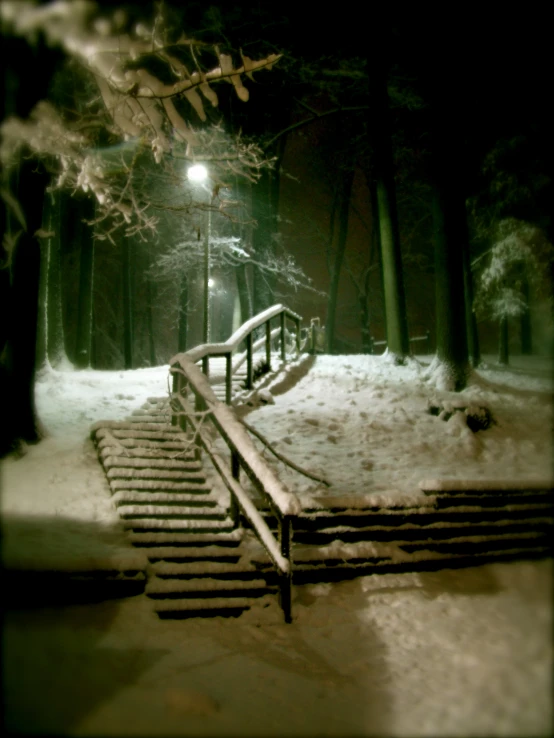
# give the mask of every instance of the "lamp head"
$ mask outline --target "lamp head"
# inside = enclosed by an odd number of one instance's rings
[[[193,182],[197,182],[199,183],[205,181],[208,177],[208,170],[204,165],[200,164],[196,164],[188,168],[187,173],[188,179]]]

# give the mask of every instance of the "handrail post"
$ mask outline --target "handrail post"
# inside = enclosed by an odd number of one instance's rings
[[[300,321],[297,317],[294,321],[295,322],[296,330],[296,346],[297,354],[300,354],[301,348],[300,324]]]
[[[280,316],[281,340],[281,359],[284,363],[286,360],[286,356],[285,333],[285,313],[281,311]]]
[[[285,515],[280,518],[280,537],[281,555],[289,561],[289,571],[285,574],[281,574],[280,579],[280,585],[281,605],[286,623],[292,623],[292,617],[291,607],[292,601],[292,570],[291,568],[292,562],[290,554],[291,534],[291,519],[289,515]]]
[[[268,371],[271,371],[271,329],[270,320],[268,320],[265,325],[266,331],[266,362],[268,366]]]
[[[174,371],[172,378],[172,396],[180,395],[180,386],[181,374]],[[172,411],[171,420],[171,425],[175,427],[178,423],[178,415],[175,411],[173,403],[171,406]]]
[[[209,377],[209,353],[202,358],[202,370],[206,377]]]
[[[240,519],[240,510],[237,499],[233,493],[230,494],[230,504],[229,515],[233,523],[235,529],[239,527]],[[240,481],[240,466],[239,455],[235,450],[231,450],[231,472],[232,476],[237,482]]]
[[[226,363],[225,386],[225,390],[226,404],[229,405],[231,404],[232,392],[232,356],[231,352],[226,354]]]
[[[252,354],[253,348],[253,344],[252,333],[249,333],[246,337],[247,366],[246,389],[250,390],[253,386],[253,358]]]

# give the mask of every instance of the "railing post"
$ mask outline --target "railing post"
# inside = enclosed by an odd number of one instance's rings
[[[232,394],[232,355],[230,351],[226,356],[225,392],[226,404],[229,405],[231,404]]]
[[[253,358],[252,354],[253,346],[253,340],[252,333],[249,333],[246,337],[247,368],[246,389],[252,389],[253,383]]]
[[[202,370],[205,375],[205,376],[209,378],[209,355],[207,355],[202,358]]]
[[[293,322],[295,322],[296,330],[296,346],[297,354],[300,354],[301,348],[300,324],[300,320],[298,318]]]
[[[172,396],[180,395],[180,384],[181,374],[174,371],[172,378]],[[171,407],[172,411],[171,420],[171,425],[175,427],[178,423],[178,415],[174,409],[174,405],[172,402]]]
[[[280,316],[281,342],[281,359],[284,363],[286,360],[286,356],[285,333],[285,313],[281,311]]]
[[[233,523],[235,529],[239,527],[240,521],[240,508],[234,494],[230,492],[230,504],[229,515]],[[231,453],[231,473],[233,478],[238,482],[240,479],[240,467],[239,456],[236,451],[232,450]]]
[[[266,333],[266,362],[269,368],[269,371],[271,371],[271,329],[270,320],[268,320],[265,325]]]
[[[280,537],[281,555],[289,561],[289,572],[285,574],[280,574],[280,587],[281,605],[286,623],[292,623],[292,617],[291,607],[292,603],[292,562],[290,554],[291,542],[291,520],[290,516],[285,515],[280,518]]]

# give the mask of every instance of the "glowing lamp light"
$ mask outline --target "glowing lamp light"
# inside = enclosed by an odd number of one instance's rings
[[[208,176],[208,172],[205,166],[201,164],[197,164],[190,167],[187,171],[187,175],[190,181],[195,182],[202,182],[206,180]]]

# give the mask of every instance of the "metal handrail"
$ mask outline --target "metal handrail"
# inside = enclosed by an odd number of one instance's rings
[[[298,497],[285,488],[256,448],[246,430],[229,406],[230,398],[231,356],[242,340],[246,340],[249,383],[252,384],[252,332],[259,327],[266,324],[266,351],[269,364],[271,335],[270,320],[280,315],[281,355],[285,360],[285,318],[289,318],[296,323],[296,344],[299,348],[300,317],[282,305],[277,305],[248,321],[224,344],[204,345],[177,355],[171,361],[170,371],[173,377],[171,398],[172,424],[186,431],[189,424],[200,445],[206,452],[231,495],[231,507],[230,514],[235,526],[239,526],[239,509],[245,515],[277,570],[280,582],[281,603],[286,623],[292,622],[291,605],[292,571],[291,547],[293,520],[302,511]],[[218,401],[209,383],[207,359],[211,356],[226,356],[227,404]],[[241,468],[257,490],[265,499],[278,520],[279,536],[275,537],[264,519],[240,483]],[[199,417],[209,419],[230,450],[230,468],[216,451]],[[193,408],[188,401],[189,389],[196,399]],[[203,371],[195,364],[201,360]]]
[[[231,403],[233,365],[232,364],[232,356],[242,342],[246,341],[246,351],[247,373],[245,384],[245,389],[252,389],[253,383],[253,355],[254,349],[253,332],[265,324],[265,334],[266,360],[270,366],[271,360],[271,341],[273,336],[270,323],[273,318],[280,317],[281,360],[286,361],[286,322],[287,318],[295,324],[296,330],[296,349],[300,354],[300,327],[301,317],[283,305],[279,304],[269,308],[245,322],[227,341],[217,344],[202,344],[184,353],[179,353],[170,359],[170,366],[174,366],[180,363],[180,357],[187,356],[196,363],[202,360],[202,371],[209,377],[209,357],[225,357],[226,361],[225,379],[226,391],[225,400],[227,404]]]

